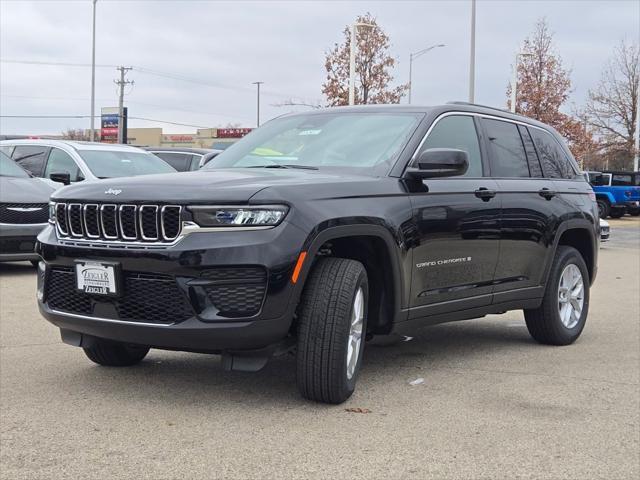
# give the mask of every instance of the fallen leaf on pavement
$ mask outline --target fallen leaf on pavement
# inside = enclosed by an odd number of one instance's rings
[[[372,411],[370,409],[357,407],[354,407],[350,408],[346,408],[345,411],[351,413],[372,413]]]

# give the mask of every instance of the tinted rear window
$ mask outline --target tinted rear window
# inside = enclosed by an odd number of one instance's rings
[[[530,128],[529,130],[533,139],[538,155],[540,159],[545,176],[551,178],[565,178],[570,179],[575,177],[576,173],[571,162],[556,140],[548,133],[538,128]]]
[[[19,145],[15,147],[12,156],[14,161],[37,177],[41,177],[43,173],[44,167],[49,150],[49,147],[33,145]]]

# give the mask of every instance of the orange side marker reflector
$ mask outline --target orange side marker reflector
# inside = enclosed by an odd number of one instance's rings
[[[304,251],[300,253],[293,272],[291,279],[291,280],[294,285],[297,281],[302,267],[307,254],[308,253]]]

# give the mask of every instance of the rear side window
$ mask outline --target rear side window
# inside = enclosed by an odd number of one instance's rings
[[[17,162],[22,167],[30,172],[35,176],[42,177],[45,163],[49,148],[44,146],[28,145],[19,145],[15,147],[12,156],[13,160]]]
[[[537,128],[530,128],[530,132],[534,142],[538,155],[540,159],[545,176],[551,178],[560,178],[571,179],[575,177],[576,173],[569,159],[558,143],[549,133]]]
[[[463,176],[470,177],[482,177],[482,163],[477,132],[476,131],[474,120],[471,116],[456,115],[444,117],[437,122],[422,145],[420,153],[426,149],[437,148],[450,148],[462,150],[468,153],[469,163],[469,167],[467,171]]]
[[[178,171],[185,171],[189,170],[191,159],[192,158],[191,154],[178,153],[174,152],[153,152],[154,154],[162,159],[169,164]]]
[[[612,177],[612,185],[617,186],[633,186],[634,184],[631,174],[613,174]]]
[[[521,125],[518,125],[518,129],[522,139],[524,145],[531,177],[538,178],[544,177],[542,169],[532,140],[529,132],[527,128]]]
[[[517,125],[510,122],[488,119],[482,119],[489,142],[491,166],[491,177],[529,177],[530,175],[525,149]]]

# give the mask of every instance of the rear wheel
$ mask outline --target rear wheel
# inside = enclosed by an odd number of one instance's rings
[[[336,404],[344,402],[354,391],[362,359],[367,320],[368,291],[368,282],[366,270],[361,263],[350,259],[330,258],[321,258],[316,263],[308,279],[302,297],[299,312],[297,355],[297,381],[300,392],[305,398],[316,401]]]
[[[95,345],[83,349],[87,357],[94,362],[100,365],[107,366],[116,366],[118,367],[135,365],[144,359],[150,348],[145,346],[130,345],[117,342],[113,342],[104,340],[96,340]]]
[[[580,335],[584,327],[588,313],[589,301],[589,277],[586,265],[581,255],[575,248],[567,246],[559,246],[554,259],[541,306],[536,309],[525,310],[525,318],[527,327],[532,337],[540,343],[556,345],[567,345],[573,343]]]
[[[601,218],[606,219],[609,214],[610,210],[610,206],[608,201],[603,199],[597,199],[598,212],[600,217]]]
[[[628,213],[632,216],[639,216],[640,214],[640,208],[636,208],[638,209],[634,209],[628,210]]]

